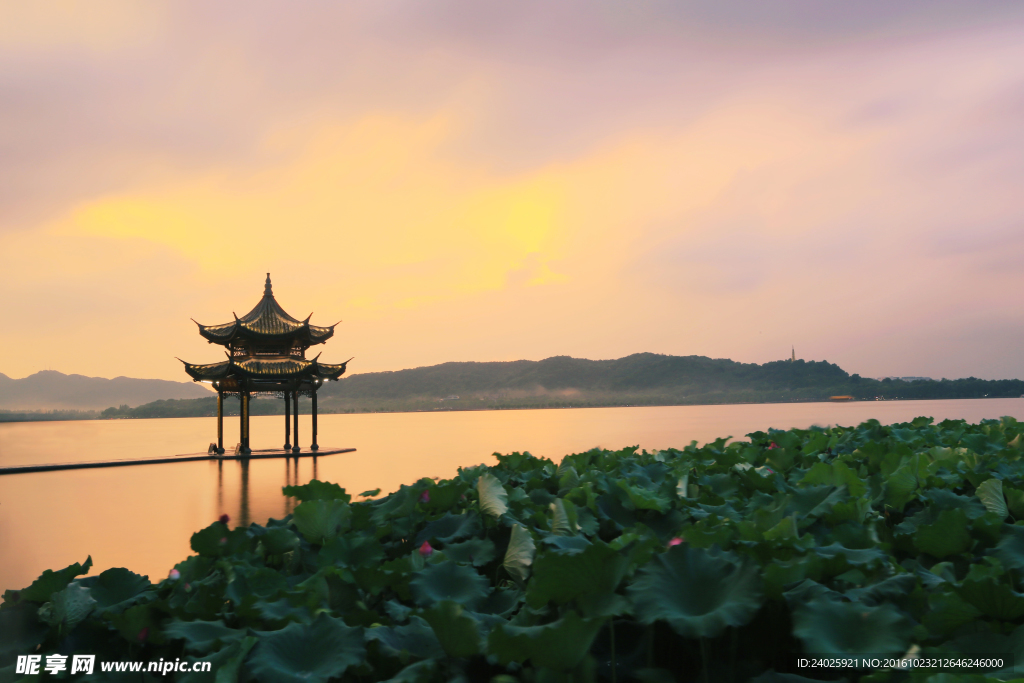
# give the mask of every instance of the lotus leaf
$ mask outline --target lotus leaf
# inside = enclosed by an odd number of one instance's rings
[[[366,641],[376,641],[382,654],[390,658],[399,658],[403,651],[419,659],[425,659],[444,656],[444,652],[433,629],[427,621],[418,616],[412,616],[408,624],[391,627],[382,626],[366,629],[365,634]]]
[[[489,539],[479,539],[475,538],[463,542],[445,545],[443,552],[450,559],[456,562],[481,566],[489,563],[496,557],[496,550],[493,542]]]
[[[468,512],[460,514],[447,513],[442,517],[427,524],[415,537],[415,544],[419,546],[426,541],[435,540],[445,544],[475,535],[480,528],[478,515]]]
[[[313,622],[305,624],[293,623],[278,631],[258,633],[259,642],[249,658],[248,667],[257,678],[284,683],[325,682],[332,678],[339,677],[348,669],[360,663],[365,657],[362,628],[348,626],[340,619],[321,614]]]
[[[893,606],[888,604],[872,607],[856,602],[841,602],[823,598],[819,598],[798,606],[794,611],[794,635],[802,641],[805,653],[828,656],[856,655],[861,653],[900,654],[906,651],[911,623]]]
[[[204,654],[217,649],[222,645],[239,641],[245,636],[245,630],[233,629],[226,626],[222,620],[210,621],[184,621],[176,619],[164,627],[164,633],[168,638],[185,640],[185,651],[196,654]]]
[[[88,573],[93,563],[90,555],[84,563],[76,563],[58,571],[46,570],[28,587],[18,592],[16,597],[10,596],[8,591],[4,596],[4,605],[21,600],[43,603],[50,600],[53,593],[63,590],[75,577]]]
[[[499,517],[508,511],[508,495],[501,483],[495,476],[489,473],[482,474],[477,483],[480,509],[483,514],[495,517]]]
[[[117,612],[122,611],[139,599],[148,597],[145,592],[151,587],[148,577],[138,575],[125,568],[111,568],[102,572],[90,586],[91,597],[97,601],[96,609]]]
[[[483,602],[490,591],[488,580],[471,567],[451,562],[445,562],[427,566],[410,581],[410,588],[417,604],[428,607],[442,601],[451,601],[472,609]]]
[[[629,591],[638,618],[645,624],[664,619],[682,637],[716,637],[728,626],[742,626],[751,620],[763,601],[763,590],[758,568],[752,564],[740,562],[735,555],[714,549],[707,551],[679,545],[655,557],[639,571]]]
[[[351,503],[351,495],[346,493],[345,489],[334,483],[325,482],[315,479],[304,485],[294,486],[285,486],[282,490],[284,495],[297,498],[303,502],[318,500],[340,500],[346,503]],[[368,493],[377,494],[371,492],[367,492],[361,495]]]
[[[582,595],[613,593],[622,579],[629,564],[629,558],[602,542],[596,541],[579,553],[567,554],[545,549],[534,562],[533,577],[527,589],[527,603],[537,609],[551,600],[561,605]]]
[[[558,671],[566,671],[577,666],[590,649],[591,644],[601,625],[601,620],[589,620],[581,618],[575,611],[569,611],[561,619],[544,625],[524,627],[503,624],[492,630],[488,639],[488,649],[502,664],[530,661],[536,666],[549,668]]]
[[[1009,514],[1006,502],[1003,493],[1003,484],[1001,480],[993,478],[985,481],[976,489],[976,495],[988,511],[998,516],[1001,520],[1006,518]]]
[[[71,582],[62,591],[55,593],[52,597],[52,607],[46,620],[52,625],[61,627],[61,631],[69,631],[86,618],[96,608],[96,601],[90,594],[90,590],[76,582]]]
[[[303,502],[293,510],[293,523],[301,535],[309,542],[315,545],[322,545],[329,539],[337,536],[347,529],[351,516],[350,506],[343,500],[339,499],[325,500],[317,500]]]
[[[441,646],[449,657],[471,657],[479,653],[481,649],[481,639],[478,621],[464,613],[462,605],[446,600],[438,603],[432,608],[424,612],[423,617],[429,623]]]
[[[535,544],[531,535],[522,525],[516,524],[512,526],[509,544],[502,565],[509,575],[521,584],[525,583],[530,573],[536,550]]]
[[[951,555],[958,554],[964,552],[970,547],[972,540],[967,529],[967,517],[961,509],[947,509],[940,512],[935,523],[919,527],[913,539],[914,545],[919,551],[927,553],[938,559],[943,559]]]

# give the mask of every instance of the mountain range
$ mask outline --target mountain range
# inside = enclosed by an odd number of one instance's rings
[[[73,374],[69,375],[47,369],[17,380],[0,373],[0,410],[14,411],[57,410],[89,411],[124,405],[134,407],[162,399],[190,399],[211,396],[211,391],[203,386],[192,382],[179,382],[155,379],[139,379],[124,377],[109,379]]]

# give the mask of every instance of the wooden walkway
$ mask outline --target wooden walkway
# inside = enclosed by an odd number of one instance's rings
[[[230,454],[220,456],[207,453],[184,454],[169,457],[111,460],[14,466],[10,467],[0,467],[0,475],[65,470],[98,468],[197,461],[246,461],[254,459],[316,457],[343,453],[354,452],[356,448],[340,448],[322,447],[316,451],[303,450],[299,454],[281,449],[259,449],[246,456]]]

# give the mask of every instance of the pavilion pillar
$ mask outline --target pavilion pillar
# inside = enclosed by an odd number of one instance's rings
[[[217,405],[217,455],[224,455],[223,438],[223,392],[218,390]]]
[[[288,451],[291,449],[290,438],[290,397],[289,392],[285,391],[284,393],[285,423],[285,442],[282,450]]]
[[[299,438],[299,391],[297,390],[292,392],[293,402],[293,422],[294,444],[291,450],[294,453],[300,453]]]
[[[312,423],[312,442],[310,448],[312,451],[316,452],[319,447],[317,441],[317,386],[314,384],[312,392],[312,397],[311,401],[312,405],[311,411]]]
[[[241,395],[242,401],[241,411],[242,419],[242,427],[243,431],[241,440],[242,444],[241,451],[243,455],[248,455],[251,453],[250,444],[250,422],[249,418],[250,406],[250,395],[248,391],[246,386]]]

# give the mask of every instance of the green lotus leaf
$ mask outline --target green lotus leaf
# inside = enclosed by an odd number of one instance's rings
[[[508,495],[501,483],[496,477],[488,472],[481,475],[477,483],[480,510],[483,514],[495,517],[499,517],[508,511],[507,499]]]
[[[1004,483],[1003,490],[1008,506],[1009,510],[1017,519],[1024,518],[1024,490],[1020,490],[1013,487],[1009,486]]]
[[[462,605],[446,600],[438,603],[432,608],[423,612],[423,618],[429,623],[446,654],[451,657],[467,658],[479,654],[481,647],[481,639],[478,621],[464,613]]]
[[[1006,525],[1004,529],[1004,533],[993,554],[998,557],[1004,567],[1014,569],[1024,568],[1024,526]]]
[[[617,481],[616,486],[625,494],[623,502],[626,508],[630,510],[654,510],[663,513],[671,507],[671,501],[665,496],[656,491],[636,485],[632,485],[621,479]]]
[[[266,553],[270,555],[282,555],[295,549],[299,544],[299,539],[292,529],[285,527],[274,527],[267,530],[259,539],[263,546]]]
[[[419,659],[425,659],[444,656],[444,652],[436,635],[428,622],[419,616],[412,616],[407,624],[393,627],[379,626],[365,630],[365,637],[367,641],[378,641],[380,653],[389,658],[400,658],[403,651]]]
[[[265,567],[253,567],[249,565],[239,565],[236,570],[224,593],[225,597],[237,605],[254,598],[270,599],[288,589],[288,582],[285,576],[276,570]]]
[[[840,461],[834,461],[830,463],[819,462],[814,464],[801,480],[801,485],[830,485],[838,487],[845,486],[852,496],[857,497],[863,495],[867,489],[867,485],[861,477],[846,464]]]
[[[997,575],[997,571],[987,571],[979,565],[973,565],[967,576],[956,591],[960,596],[987,616],[1006,621],[1011,621],[1024,616],[1024,595],[1015,591]]]
[[[1001,480],[993,478],[985,481],[978,486],[976,490],[976,495],[988,511],[998,516],[1000,520],[1005,519],[1009,514],[1006,502],[1003,493],[1003,486]]]
[[[168,638],[185,640],[185,651],[196,654],[203,654],[211,652],[227,644],[239,641],[246,635],[245,629],[235,629],[227,627],[222,620],[210,621],[183,621],[179,619],[174,619],[164,626],[164,633]]]
[[[229,529],[226,524],[218,521],[192,535],[190,542],[191,549],[202,556],[213,557],[220,557],[232,555],[244,551],[252,545],[253,541],[244,528]]]
[[[439,564],[429,565],[417,573],[410,583],[410,588],[417,604],[428,607],[439,602],[448,600],[472,609],[484,601],[490,591],[490,582],[471,567],[451,562],[444,562]]]
[[[797,675],[797,674],[779,673],[771,669],[754,678],[750,679],[749,683],[820,683],[820,679],[812,679]],[[841,678],[834,683],[847,683],[847,678]],[[929,683],[936,683],[932,681]]]
[[[915,574],[909,573],[901,573],[887,578],[879,582],[860,588],[846,591],[845,596],[850,599],[863,603],[870,606],[889,601],[895,601],[900,598],[911,593],[918,584],[919,580]]]
[[[319,566],[344,566],[354,568],[376,566],[384,558],[385,554],[380,542],[372,535],[362,535],[349,534],[342,536],[337,536],[326,541],[321,549],[317,559]]]
[[[496,657],[501,664],[530,661],[535,667],[544,667],[558,671],[566,671],[577,666],[590,649],[591,645],[603,621],[582,619],[575,611],[570,611],[558,620],[541,626],[522,627],[504,624],[496,627],[492,630],[488,639],[488,652]]]
[[[408,665],[393,677],[384,683],[427,683],[436,679],[434,677],[438,667],[438,662],[432,659],[428,659]]]
[[[929,609],[922,618],[922,622],[931,633],[944,636],[951,634],[962,625],[974,622],[982,614],[979,610],[955,593],[944,592],[942,593],[933,593],[928,596],[928,603]]]
[[[986,508],[975,498],[959,495],[947,489],[930,489],[920,494],[921,499],[929,501],[932,509],[962,509],[968,519],[973,520],[983,516],[986,512]]]
[[[46,570],[28,587],[17,592],[17,597],[12,596],[13,591],[7,591],[4,595],[4,604],[12,604],[20,600],[42,603],[50,601],[53,594],[64,589],[75,577],[88,573],[93,563],[90,555],[84,563],[76,563],[58,571]]]
[[[322,545],[329,539],[337,536],[348,528],[351,518],[351,510],[349,505],[342,499],[324,500],[317,499],[304,502],[298,505],[293,511],[293,517],[292,521],[299,533],[309,542],[315,545]]]
[[[304,485],[282,487],[283,495],[294,497],[303,502],[318,500],[340,500],[346,503],[351,503],[351,495],[346,493],[345,489],[334,483],[324,482],[315,479]]]
[[[474,513],[467,512],[460,514],[448,513],[438,519],[432,521],[425,526],[423,530],[418,533],[414,539],[417,546],[422,545],[423,542],[435,540],[445,544],[477,534],[480,530],[479,517]]]
[[[529,576],[536,551],[536,546],[530,533],[522,525],[516,524],[512,526],[509,544],[503,562],[503,567],[519,584],[524,584]]]
[[[777,525],[763,532],[763,537],[769,541],[796,541],[799,537],[795,516],[784,517]]]
[[[259,642],[249,657],[248,668],[260,680],[290,683],[326,682],[332,678],[340,678],[348,668],[358,665],[365,657],[362,627],[348,627],[342,620],[321,613],[312,623],[301,624],[293,623],[278,631],[258,632]]]
[[[41,644],[47,635],[48,627],[38,619],[39,607],[34,603],[26,601],[16,604],[6,601],[0,611],[0,663],[11,660],[17,655],[35,651],[37,645]],[[9,680],[15,680],[12,672]]]
[[[552,535],[543,538],[542,543],[566,554],[576,554],[582,552],[591,545],[591,542],[582,536],[558,536]]]
[[[885,481],[884,490],[885,503],[891,506],[895,510],[902,511],[904,507],[914,496],[918,487],[918,481],[914,473],[907,468],[902,468],[891,474]]]
[[[728,626],[742,626],[750,621],[763,602],[762,583],[758,567],[750,563],[740,562],[735,555],[714,549],[707,551],[680,545],[653,557],[649,563],[639,570],[628,592],[633,602],[638,619],[646,625],[663,619],[680,635],[686,638],[701,637],[716,637]]]
[[[550,509],[552,514],[551,529],[552,534],[559,536],[569,536],[574,534],[575,530],[566,511],[565,504],[560,498],[550,504]]]
[[[518,607],[523,598],[523,592],[516,588],[499,588],[492,592],[478,609],[476,613],[490,615],[506,615]]]
[[[589,545],[582,553],[566,554],[547,550],[539,555],[534,563],[532,579],[527,589],[527,602],[531,607],[540,608],[551,600],[561,605],[582,595],[614,593],[622,579],[629,564],[629,558],[603,542],[597,541]]]
[[[148,577],[138,575],[125,568],[110,568],[99,574],[95,582],[90,585],[90,594],[97,603],[97,609],[115,612],[120,612],[136,602],[151,586]]]
[[[210,662],[210,671],[215,672],[215,683],[237,683],[239,672],[244,661],[259,639],[254,636],[246,636],[240,640],[218,650],[207,656],[195,658],[192,662]],[[174,680],[180,683],[207,683],[211,680],[209,672],[194,671],[186,673],[177,674]]]
[[[445,556],[455,562],[470,564],[474,566],[483,566],[492,561],[496,555],[496,549],[493,542],[489,539],[480,539],[474,538],[463,542],[445,545],[443,551]]]
[[[913,537],[914,546],[921,552],[927,553],[938,559],[943,559],[951,555],[962,553],[971,547],[972,540],[967,527],[968,521],[965,513],[960,509],[946,510],[940,512],[935,523],[919,526],[916,533]]]
[[[887,555],[879,548],[849,548],[836,543],[826,546],[816,547],[814,551],[819,557],[826,559],[843,558],[850,566],[864,566],[876,563],[885,563]]]
[[[838,602],[823,597],[795,607],[793,618],[794,622],[793,634],[803,643],[804,651],[815,655],[838,656],[855,655],[860,653],[903,654],[908,646],[912,623],[890,603],[872,607],[855,602]]]
[[[52,600],[52,608],[49,612],[47,622],[54,626],[60,626],[63,632],[68,632],[85,619],[96,607],[96,600],[91,597],[89,588],[81,585],[76,582],[72,582],[59,592],[54,594]]]

